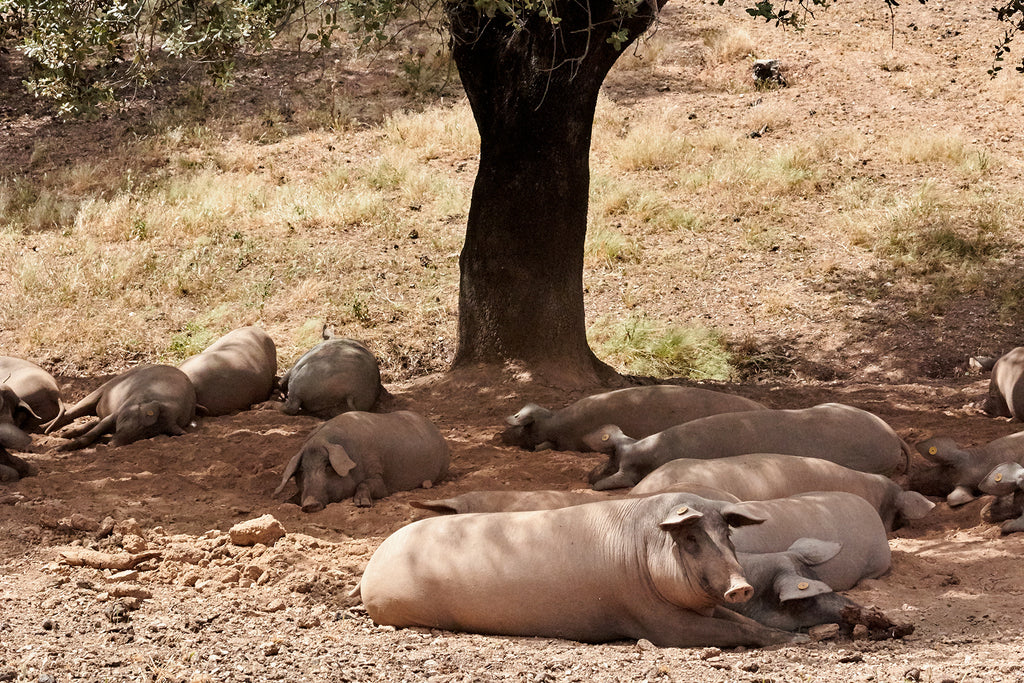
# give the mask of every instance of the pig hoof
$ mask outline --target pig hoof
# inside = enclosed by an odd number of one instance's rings
[[[372,506],[372,497],[368,496],[357,496],[353,499],[355,506],[359,507],[363,507],[367,508]]]

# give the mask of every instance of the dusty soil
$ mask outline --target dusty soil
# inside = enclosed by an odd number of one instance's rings
[[[849,597],[916,626],[914,634],[900,641],[840,640],[758,650],[662,649],[630,642],[590,645],[549,639],[493,637],[375,626],[348,594],[376,546],[391,532],[426,513],[409,506],[408,501],[481,489],[578,489],[599,456],[566,452],[527,453],[498,443],[503,418],[528,400],[556,406],[577,397],[537,383],[484,382],[482,377],[433,376],[391,387],[395,407],[415,408],[434,419],[454,448],[451,475],[434,489],[396,494],[365,510],[343,501],[311,515],[271,495],[288,460],[317,421],[266,410],[202,420],[194,431],[182,437],[160,437],[117,448],[102,445],[72,453],[52,452],[56,437],[38,437],[29,458],[42,472],[0,490],[0,680],[437,680],[611,681],[616,680],[855,680],[989,681],[1022,679],[1021,616],[1024,611],[1024,575],[1018,570],[1024,537],[1001,537],[997,527],[979,522],[980,501],[952,511],[942,502],[929,517],[892,534],[893,570],[848,592]],[[985,391],[985,379],[970,377],[957,381],[929,381],[887,386],[851,383],[767,383],[725,387],[777,407],[804,407],[833,399],[871,410],[887,420],[909,442],[945,433],[964,443],[983,442],[1014,431],[1015,425],[981,415],[968,404]],[[277,518],[288,533],[270,547],[232,545],[226,533],[234,524],[266,514]],[[112,553],[154,553],[129,572],[69,565],[64,554],[85,548]],[[74,400],[100,380],[72,380],[65,386]],[[98,540],[94,527],[110,517],[116,524],[112,533]]]

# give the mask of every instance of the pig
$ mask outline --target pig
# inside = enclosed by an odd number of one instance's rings
[[[679,483],[700,484],[731,493],[741,500],[764,500],[787,497],[794,494],[813,491],[845,491],[859,495],[874,506],[888,531],[897,528],[907,520],[920,519],[933,508],[934,504],[918,492],[902,490],[900,486],[884,475],[860,472],[823,459],[781,454],[758,453],[708,460],[684,458],[669,461],[642,479],[632,490],[631,494],[647,494],[657,492]]]
[[[794,631],[822,624],[835,623],[840,625],[841,632],[850,635],[856,625],[864,625],[873,639],[902,637],[913,632],[913,625],[895,623],[876,610],[866,609],[833,591],[831,587],[816,576],[815,567],[835,557],[841,550],[841,544],[808,538],[800,538],[785,551],[772,553],[737,553],[737,557],[745,575],[754,589],[754,594],[747,602],[731,605],[730,608],[767,626],[788,631]]]
[[[934,437],[918,443],[916,447],[919,453],[928,460],[937,463],[937,467],[915,472],[911,480],[911,486],[930,495],[946,495],[946,502],[951,506],[960,506],[973,500],[981,493],[978,484],[995,466],[1005,462],[1024,463],[1024,432],[1018,432],[992,441],[984,445],[961,449],[952,438],[944,437]]]
[[[137,366],[108,381],[73,406],[63,416],[46,425],[47,434],[82,416],[95,415],[101,419],[80,427],[64,431],[60,436],[70,439],[59,450],[73,450],[86,447],[103,435],[113,431],[110,446],[119,446],[161,434],[180,435],[191,425],[196,413],[196,392],[190,380],[180,369],[171,366],[146,364]]]
[[[1016,347],[996,360],[991,367],[992,372],[987,396],[982,405],[982,409],[989,414],[1002,417],[1009,417],[1017,421],[1024,419],[1024,347]],[[981,363],[984,368],[986,363]]]
[[[281,379],[280,388],[285,397],[284,405],[279,408],[288,415],[307,414],[324,419],[329,419],[346,411],[369,411],[374,407],[383,392],[377,359],[367,348],[356,340],[332,336],[306,352]]]
[[[618,497],[591,491],[575,491],[541,490],[539,491],[472,491],[451,498],[410,502],[410,506],[444,514],[462,514],[480,512],[506,512],[555,509]]]
[[[762,404],[747,398],[706,389],[667,385],[655,385],[628,388],[590,396],[554,412],[533,403],[528,404],[506,420],[510,426],[501,436],[506,443],[531,450],[553,449],[558,450],[587,451],[592,450],[583,440],[584,436],[606,424],[616,424],[626,435],[639,439],[691,420],[722,413],[767,409]]]
[[[438,430],[428,419],[411,411],[377,414],[361,411],[350,411],[332,418],[314,430],[299,451],[286,466],[281,482],[273,494],[278,495],[294,475],[299,489],[295,499],[304,512],[318,512],[330,503],[353,497],[355,505],[365,507],[394,492],[414,489],[427,482],[434,483],[446,476],[450,455],[448,445]]]
[[[31,444],[33,438],[19,426],[19,415],[26,413],[32,414],[31,408],[9,387],[5,384],[0,384],[0,448],[10,448],[16,450],[23,450]]]
[[[22,477],[34,475],[39,472],[36,467],[23,459],[10,453],[2,446],[0,446],[0,482],[6,483],[18,481]]]
[[[13,416],[14,423],[20,428],[29,431],[41,431],[42,425],[55,419],[64,412],[65,408],[58,385],[52,376],[41,367],[27,360],[6,356],[0,356],[0,385],[6,385],[19,398],[23,405],[15,409]]]
[[[679,425],[640,440],[630,438],[614,425],[607,425],[583,438],[595,450],[609,454],[608,462],[590,472],[589,480],[595,491],[634,486],[645,476],[664,463],[680,458],[712,459],[744,454],[770,452],[826,459],[855,470],[890,475],[905,471],[909,457],[909,447],[884,421],[869,412],[841,404],[830,403],[800,410],[764,410],[714,415]]]
[[[1024,489],[1024,468],[1017,461],[998,464],[983,478],[978,487],[983,492],[997,496],[1001,499],[992,503],[982,512],[982,518],[991,522],[1007,520],[1001,528],[1003,534],[1007,534],[1024,531],[1024,511],[1021,506]]]
[[[891,563],[891,554],[884,526],[873,506],[861,497],[851,493],[837,491],[833,492],[808,492],[774,500],[744,502],[744,507],[767,520],[756,528],[739,528],[733,532],[732,539],[737,552],[750,553],[767,553],[785,551],[797,540],[805,537],[838,543],[842,546],[840,552],[830,559],[816,565],[814,570],[820,580],[831,586],[833,590],[847,590],[866,578],[876,578],[888,571]]]
[[[597,502],[552,510],[466,514],[422,519],[398,530],[382,543],[371,558],[353,595],[360,596],[370,617],[378,624],[421,627],[502,635],[555,637],[590,642],[643,638],[663,647],[719,646],[758,646],[799,641],[795,634],[766,627],[723,607],[748,600],[754,591],[743,575],[729,541],[729,526],[756,524],[764,518],[746,515],[746,503],[724,503],[685,493],[673,493],[641,498]]]
[[[196,391],[197,401],[206,415],[217,416],[247,410],[254,404],[268,400],[273,390],[277,368],[276,348],[272,339],[260,327],[250,326],[233,330],[220,338],[203,351],[185,360],[178,368],[189,377]]]

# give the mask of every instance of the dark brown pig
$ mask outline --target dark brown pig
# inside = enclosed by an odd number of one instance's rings
[[[5,385],[10,388],[22,403],[13,412],[13,420],[18,427],[30,431],[37,431],[45,424],[57,418],[64,410],[59,387],[53,377],[41,367],[27,360],[6,356],[0,356],[0,385]]]
[[[647,494],[665,490],[678,483],[701,484],[731,493],[741,500],[763,500],[788,497],[795,494],[816,491],[846,491],[860,496],[872,504],[889,531],[907,521],[921,518],[935,506],[918,492],[904,490],[892,480],[882,475],[857,471],[823,459],[780,454],[758,453],[706,460],[685,458],[670,461],[649,474],[632,489],[631,494]]]
[[[279,494],[294,475],[299,491],[295,498],[305,512],[317,512],[328,504],[352,497],[357,506],[371,506],[374,499],[382,498],[394,492],[414,489],[428,482],[437,482],[446,474],[450,455],[447,443],[435,426],[426,418],[410,411],[378,414],[353,410],[334,417],[315,429],[286,467],[280,484],[274,493]]]
[[[330,337],[306,352],[281,379],[280,388],[286,399],[280,409],[287,414],[308,414],[327,420],[346,411],[367,411],[374,407],[383,392],[377,359],[364,345],[352,339]]]
[[[923,457],[935,463],[936,467],[915,472],[911,480],[911,486],[930,495],[946,495],[947,504],[957,506],[973,501],[980,494],[979,483],[996,466],[1007,462],[1024,463],[1024,432],[1017,432],[982,445],[970,448],[960,448],[953,439],[946,437],[934,437],[918,443],[916,447]]]
[[[592,450],[583,440],[584,436],[606,424],[615,424],[628,436],[639,439],[679,424],[715,414],[765,409],[760,403],[744,397],[706,389],[667,385],[656,385],[622,389],[586,397],[560,410],[552,411],[531,402],[506,420],[510,426],[503,434],[503,439],[509,444],[532,450],[545,449],[587,451]]]
[[[196,408],[195,389],[186,375],[175,367],[164,365],[139,365],[108,381],[69,409],[62,417],[47,425],[47,433],[81,417],[95,414],[100,420],[66,431],[59,435],[72,440],[61,446],[61,450],[72,450],[86,447],[105,434],[114,432],[110,442],[110,446],[119,446],[161,434],[182,435],[194,419]]]
[[[609,454],[608,462],[592,470],[589,480],[596,490],[634,486],[645,476],[664,463],[680,458],[712,459],[751,453],[778,453],[825,459],[855,470],[889,475],[904,471],[908,462],[909,448],[890,426],[873,414],[847,405],[830,403],[800,410],[763,410],[715,415],[679,425],[640,440],[630,438],[612,424],[586,436],[585,441],[595,450]]]
[[[590,642],[644,638],[659,646],[758,646],[795,641],[795,635],[764,626],[722,607],[748,600],[754,590],[744,578],[729,541],[729,527],[760,523],[764,518],[747,514],[746,503],[722,503],[682,492],[647,497],[591,503],[554,510],[456,515],[424,519],[404,527],[385,540],[370,559],[357,590],[371,618],[377,623],[507,635],[554,637]]]
[[[1024,347],[1017,347],[997,359],[991,367],[992,372],[989,386],[988,395],[982,405],[983,410],[992,415],[1013,418],[1018,421],[1024,419]]]
[[[196,390],[198,404],[204,408],[207,415],[219,416],[246,410],[254,404],[268,400],[273,389],[277,366],[276,348],[272,339],[259,327],[250,326],[236,329],[224,335],[200,353],[184,361],[178,368],[189,377]]]

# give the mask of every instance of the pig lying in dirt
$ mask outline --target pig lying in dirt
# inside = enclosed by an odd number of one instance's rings
[[[972,448],[961,448],[949,437],[935,437],[918,443],[916,447],[923,457],[938,466],[914,472],[911,478],[911,487],[928,495],[946,495],[947,504],[957,506],[973,501],[981,492],[978,485],[992,469],[998,465],[1009,462],[1024,463],[1024,432],[1018,432]]]
[[[377,359],[364,345],[352,339],[330,337],[306,352],[281,379],[280,388],[285,397],[285,402],[280,409],[287,414],[308,414],[327,420],[346,411],[367,411],[373,408],[383,393]]]
[[[224,335],[200,353],[184,361],[179,367],[189,378],[196,390],[198,404],[204,408],[207,415],[216,416],[247,410],[253,405],[268,400],[272,394],[277,367],[276,347],[274,343],[262,328],[249,326],[237,329]]]
[[[196,411],[196,398],[195,389],[186,375],[177,368],[164,365],[139,365],[110,380],[84,398],[59,418],[45,427],[48,433],[82,416],[97,415],[98,421],[65,431],[61,436],[72,440],[61,446],[61,450],[72,450],[86,447],[103,435],[113,431],[110,446],[118,446],[160,434],[181,435],[194,419]]]
[[[825,459],[856,470],[887,475],[905,471],[909,456],[909,447],[884,421],[868,412],[841,404],[830,403],[800,410],[768,410],[721,414],[692,421],[639,440],[630,438],[612,424],[583,437],[592,449],[609,454],[608,462],[592,470],[589,480],[596,490],[634,486],[646,475],[665,463],[678,458],[712,459],[751,453],[778,453]]]
[[[656,385],[622,389],[587,397],[557,411],[552,411],[535,404],[528,404],[506,420],[510,426],[503,434],[503,440],[507,443],[531,450],[547,449],[585,451],[591,450],[583,440],[584,436],[606,424],[615,424],[629,437],[642,438],[676,425],[700,418],[722,413],[766,409],[760,403],[743,397],[705,389],[667,385]]]
[[[746,503],[721,503],[682,492],[633,499],[598,502],[554,510],[457,515],[424,519],[400,529],[385,540],[370,559],[357,590],[371,618],[377,623],[507,635],[555,637],[591,642],[645,638],[660,646],[758,646],[795,641],[796,635],[764,626],[722,607],[748,600],[754,591],[744,577],[729,541],[729,527],[760,523],[764,518],[746,515]]]
[[[1007,462],[997,466],[986,475],[979,484],[980,490],[986,493],[999,496],[998,500],[991,502],[982,512],[983,521],[995,522],[1007,520],[1001,527],[1003,535],[1024,531],[1024,510],[1021,505],[1024,500],[1024,468],[1016,462]]]
[[[682,458],[667,462],[640,481],[632,490],[631,494],[645,494],[659,492],[677,484],[700,484],[731,493],[741,500],[764,500],[787,497],[795,494],[816,491],[846,491],[860,496],[872,504],[882,519],[887,531],[899,526],[906,520],[920,519],[935,506],[917,491],[905,491],[888,477],[850,469],[826,460],[789,455],[758,453],[709,460]]]
[[[353,411],[336,416],[314,430],[301,449],[286,466],[281,482],[273,494],[278,495],[294,475],[299,489],[295,499],[304,512],[317,512],[327,505],[353,496],[356,506],[371,506],[373,500],[385,497],[393,492],[414,489],[427,482],[434,483],[444,477],[448,468],[450,453],[447,443],[435,426],[426,418],[410,411],[381,414]]]
[[[1024,347],[1017,347],[993,361],[986,359],[978,364],[992,371],[987,398],[982,405],[983,410],[992,415],[1012,418],[1018,421],[1024,419]]]
[[[14,423],[22,429],[30,431],[39,431],[43,425],[55,419],[63,413],[64,409],[59,387],[53,377],[38,365],[23,359],[0,355],[0,386],[5,385],[14,393],[23,404],[15,409],[12,416]]]

